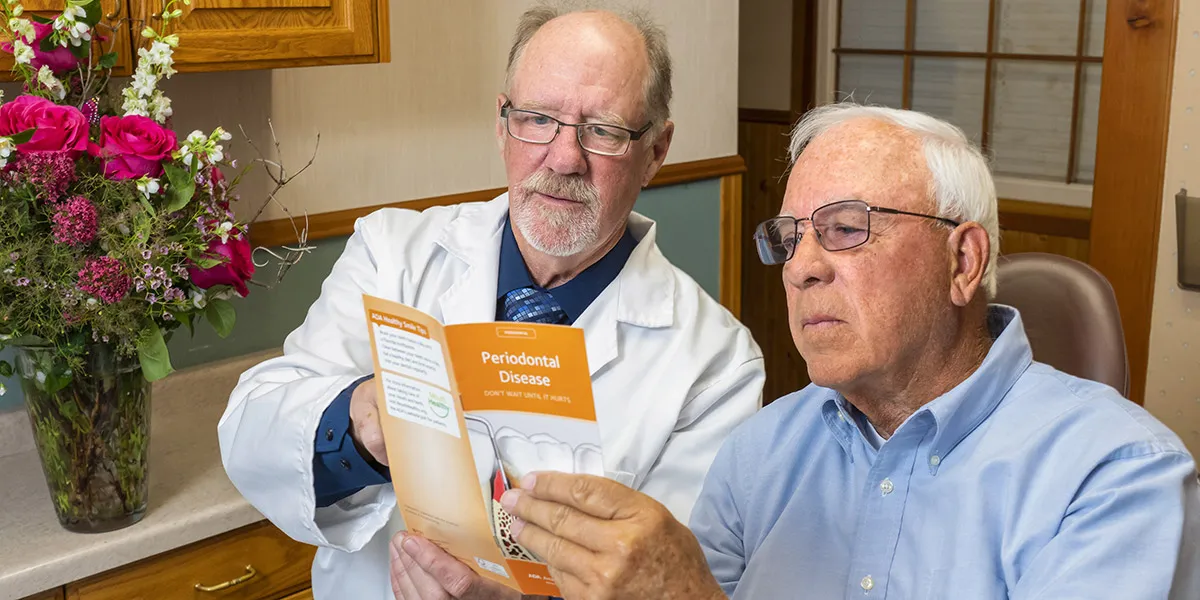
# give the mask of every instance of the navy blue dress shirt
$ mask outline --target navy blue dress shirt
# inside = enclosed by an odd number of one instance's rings
[[[350,434],[349,404],[354,388],[373,377],[369,375],[354,382],[339,394],[322,415],[316,434],[313,462],[314,486],[317,507],[326,507],[370,485],[380,485],[391,480],[387,468],[363,456],[356,447]],[[532,287],[549,292],[568,315],[567,324],[572,324],[618,275],[638,243],[627,229],[621,239],[605,256],[565,284],[546,291],[533,282],[517,244],[510,222],[506,219],[502,235],[497,284],[496,321],[504,321],[503,297],[512,290],[524,287]]]

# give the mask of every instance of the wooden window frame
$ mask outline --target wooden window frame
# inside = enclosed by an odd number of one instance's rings
[[[903,56],[902,90],[901,94],[902,108],[911,110],[915,57],[980,59],[984,61],[984,84],[980,146],[988,152],[992,122],[993,88],[995,60],[1014,60],[1061,63],[1065,62],[1074,64],[1073,97],[1066,172],[1059,182],[1071,185],[1091,183],[1076,178],[1083,67],[1088,63],[1102,64],[1102,56],[1085,55],[1088,0],[1079,0],[1076,47],[1074,54],[1007,53],[995,51],[996,14],[997,0],[989,0],[986,47],[984,52],[917,50],[915,46],[917,0],[906,0],[904,49],[890,49],[847,48],[842,46],[841,34],[843,0],[834,0],[837,4],[836,30],[832,51],[834,55],[834,92],[840,88],[840,67],[837,63],[838,57],[855,55],[878,56]],[[1007,177],[1035,180],[1048,179],[1031,175],[1003,174]],[[815,5],[815,1],[803,3]]]

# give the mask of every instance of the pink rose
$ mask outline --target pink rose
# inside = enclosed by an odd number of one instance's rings
[[[82,112],[73,106],[59,105],[47,99],[30,95],[20,95],[10,102],[0,105],[0,136],[10,136],[31,129],[37,129],[28,142],[16,146],[19,153],[67,152],[75,159],[88,147],[88,123]]]
[[[255,268],[251,256],[252,249],[245,235],[239,238],[230,237],[225,243],[219,238],[215,238],[209,243],[208,254],[225,259],[225,262],[207,269],[200,269],[195,266],[189,268],[189,276],[193,284],[202,289],[206,289],[219,285],[231,285],[237,290],[240,296],[245,297],[249,292],[247,282],[254,276]]]
[[[135,179],[144,176],[159,177],[163,171],[162,162],[170,157],[177,144],[176,134],[148,117],[132,115],[123,117],[107,116],[101,118],[99,144],[89,144],[88,153],[104,160],[104,173],[107,178],[116,180]]]
[[[34,57],[30,64],[34,71],[38,70],[44,65],[48,66],[54,73],[59,74],[74,70],[82,60],[73,54],[68,47],[57,47],[48,53],[40,50],[42,41],[53,33],[53,25],[34,22],[33,26],[35,34],[35,39],[30,45],[34,52]],[[6,52],[13,54],[13,46],[11,42],[6,42],[0,46]]]

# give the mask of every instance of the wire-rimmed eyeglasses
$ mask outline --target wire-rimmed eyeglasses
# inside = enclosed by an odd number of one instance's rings
[[[820,247],[831,252],[846,250],[865,244],[870,237],[871,213],[877,213],[912,216],[934,220],[955,227],[960,226],[959,222],[941,217],[869,205],[863,200],[845,200],[828,204],[814,210],[810,218],[797,218],[790,216],[778,216],[761,222],[756,229],[754,239],[760,260],[767,265],[783,264],[792,257],[803,236],[802,222],[810,221]]]
[[[514,108],[511,101],[506,101],[500,110],[500,117],[505,120],[507,133],[514,138],[524,142],[536,144],[549,144],[556,138],[562,127],[570,127],[575,128],[578,140],[582,148],[591,153],[608,156],[619,156],[626,153],[631,142],[641,139],[652,126],[650,121],[640,129],[634,130],[617,125],[602,123],[567,123],[539,112]]]

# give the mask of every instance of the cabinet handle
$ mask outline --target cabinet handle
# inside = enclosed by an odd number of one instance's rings
[[[112,13],[104,15],[106,19],[111,20],[116,20],[121,15],[122,9],[124,2],[117,2],[116,6],[116,10]]]
[[[245,570],[247,572],[243,575],[231,580],[211,586],[206,586],[196,582],[195,587],[196,590],[204,592],[212,592],[221,591],[243,583],[251,579],[257,575],[256,569],[251,565],[246,565]]]

